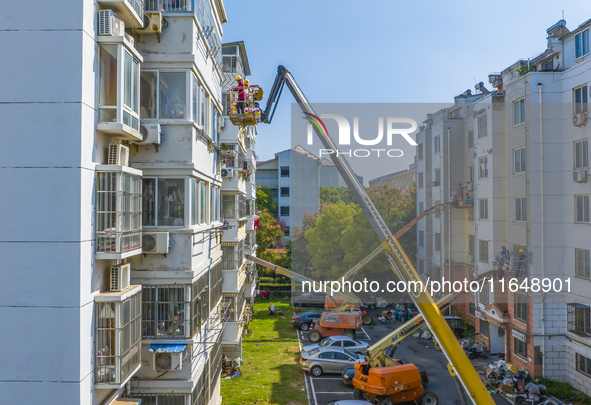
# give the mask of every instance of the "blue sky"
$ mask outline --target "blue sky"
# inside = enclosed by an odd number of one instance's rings
[[[572,30],[591,17],[591,1],[444,1],[393,1],[309,0],[287,1],[254,0],[246,1],[226,0],[225,4],[229,22],[224,25],[223,42],[245,41],[252,74],[250,81],[269,91],[276,74],[277,66],[281,64],[291,71],[310,102],[356,102],[381,103],[452,102],[454,96],[482,81],[488,86],[488,73],[500,71],[520,59],[532,58],[546,49],[546,29],[562,18],[562,10],[568,27]],[[283,94],[272,124],[258,126],[257,154],[261,160],[272,158],[274,153],[290,147],[290,105],[294,100],[286,89]],[[388,172],[405,169],[409,162],[400,160],[399,167],[390,167]]]

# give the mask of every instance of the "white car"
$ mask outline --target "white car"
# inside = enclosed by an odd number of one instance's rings
[[[318,343],[314,344],[307,345],[303,347],[302,351],[309,351],[315,348],[320,347],[341,347],[345,349],[355,353],[359,353],[364,355],[369,348],[369,344],[352,338],[348,336],[342,335],[333,336],[327,337]]]

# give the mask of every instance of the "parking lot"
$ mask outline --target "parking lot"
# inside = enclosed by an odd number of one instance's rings
[[[442,352],[435,350],[433,340],[425,340],[409,336],[400,343],[395,356],[409,363],[416,364],[421,371],[426,371],[429,378],[428,390],[435,392],[439,396],[440,404],[451,405],[461,405],[461,401],[454,382],[447,369],[447,361]],[[340,374],[326,374],[319,377],[313,377],[307,373],[306,380],[310,405],[326,405],[337,400],[353,399],[353,387],[343,384]],[[364,325],[360,333],[356,333],[355,339],[368,341],[370,345],[398,327],[401,323],[394,321],[379,322],[375,320],[381,309],[369,311],[374,317],[374,322],[369,325]],[[301,346],[312,343],[307,339],[308,332],[298,331]],[[499,394],[492,394],[496,403],[505,405],[511,402]],[[414,404],[414,402],[407,402],[408,405]]]

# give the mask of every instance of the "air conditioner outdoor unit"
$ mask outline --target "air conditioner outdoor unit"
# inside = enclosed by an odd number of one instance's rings
[[[182,360],[182,352],[169,353],[155,352],[153,354],[153,369],[156,371],[166,370],[169,371],[178,371],[182,370],[183,361]]]
[[[579,113],[574,115],[572,119],[573,125],[576,126],[580,127],[586,125],[587,113],[585,112],[581,112]]]
[[[576,170],[574,171],[573,172],[573,181],[576,182],[582,183],[586,183],[587,179],[587,171],[585,170]]]
[[[151,233],[142,233],[142,250],[144,254],[167,254],[169,250],[169,236],[168,232],[155,232]]]
[[[219,131],[222,131],[225,127],[225,118],[222,116],[221,115],[218,119],[218,125]]]
[[[111,267],[110,272],[110,291],[122,291],[126,289],[130,286],[130,264],[119,264],[121,265]]]
[[[135,30],[136,33],[141,35],[156,34],[160,34],[162,31],[163,20],[161,12],[144,12],[144,28]]]
[[[222,168],[221,170],[221,174],[222,178],[232,178],[234,175],[234,170],[231,168]]]
[[[468,253],[467,256],[467,261],[471,263],[472,262],[474,262],[474,255],[472,253]]]
[[[108,164],[111,165],[128,166],[129,158],[129,148],[121,144],[110,144],[109,147],[108,160]]]
[[[123,36],[125,33],[125,25],[123,21],[110,9],[104,10],[99,10],[99,35],[104,36]]]
[[[149,124],[142,124],[140,127],[140,133],[142,134],[143,140],[138,143],[155,144],[161,144],[161,128],[160,124],[156,123]]]

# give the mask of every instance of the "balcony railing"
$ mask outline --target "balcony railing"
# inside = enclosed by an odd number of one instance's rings
[[[130,3],[131,6],[141,18],[143,18],[144,12],[144,0],[125,0]]]
[[[146,0],[146,11],[151,12],[155,12],[163,10],[167,12],[194,12],[194,0]]]

